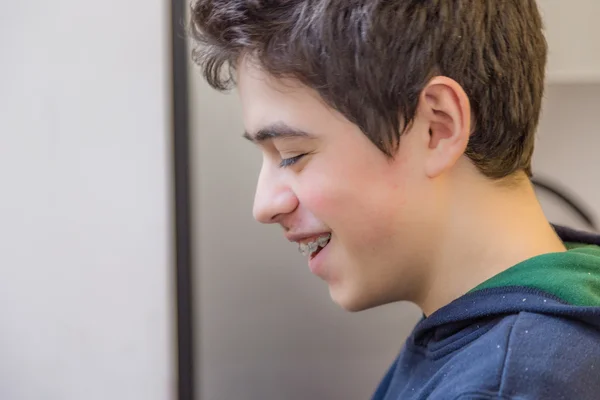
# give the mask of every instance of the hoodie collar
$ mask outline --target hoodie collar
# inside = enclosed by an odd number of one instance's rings
[[[574,318],[593,325],[600,327],[600,246],[600,236],[555,225],[554,229],[567,246],[568,252],[544,254],[525,261],[492,278],[465,295],[437,311],[417,324],[409,342],[413,345],[421,346],[432,341],[441,344],[458,331],[473,330],[473,336],[479,327],[478,322],[521,312],[530,312]]]
[[[412,345],[421,346],[434,342],[439,344],[433,346],[432,351],[437,347],[446,347],[446,340],[459,331],[466,333],[472,331],[471,340],[475,336],[483,333],[479,328],[479,324],[483,325],[486,321],[512,314],[527,312],[556,316],[574,319],[600,328],[600,307],[581,307],[568,304],[555,296],[533,288],[515,286],[484,289],[470,293],[458,299],[437,311],[427,318],[423,318],[417,325],[409,341]]]
[[[555,229],[567,248],[567,252],[562,252],[543,254],[524,261],[493,277],[475,288],[471,292],[479,291],[484,289],[520,286],[538,290],[554,296],[571,305],[584,306],[600,306],[600,246],[600,236],[563,227],[554,226]]]

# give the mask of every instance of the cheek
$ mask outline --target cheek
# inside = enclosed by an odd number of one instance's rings
[[[353,141],[346,141],[343,148],[330,149],[315,156],[297,178],[295,192],[304,207],[335,232],[338,237],[350,247],[360,245],[374,247],[385,237],[393,236],[401,224],[403,211],[406,207],[410,174],[410,166],[402,157],[390,162],[375,148],[371,149],[367,144],[351,146]]]
[[[296,191],[296,193],[302,206],[310,211],[313,215],[324,223],[329,225],[328,220],[335,215],[340,201],[339,202],[340,195],[334,191],[327,185],[320,184],[320,181],[313,181],[307,185],[302,185],[300,189]]]
[[[394,236],[394,229],[397,229],[407,200],[405,186],[405,182],[385,175],[385,171],[379,171],[372,173],[363,169],[341,174],[334,174],[330,169],[328,174],[321,174],[301,182],[297,192],[301,204],[317,218],[334,231],[339,238],[349,245],[355,246],[360,244],[373,247],[385,237]]]

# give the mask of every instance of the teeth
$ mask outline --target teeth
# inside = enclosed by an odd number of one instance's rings
[[[316,240],[311,242],[305,243],[299,243],[299,249],[300,253],[304,256],[308,256],[314,253],[320,247],[322,248],[326,246],[329,241],[331,237],[331,233],[320,237]]]
[[[328,243],[331,237],[331,235],[329,234],[327,235],[326,235],[319,237],[317,241],[318,245],[318,246],[323,247]]]

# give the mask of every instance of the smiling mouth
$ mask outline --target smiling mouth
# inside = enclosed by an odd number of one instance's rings
[[[298,243],[298,249],[302,255],[307,256],[311,259],[315,257],[329,242],[331,238],[331,234],[327,234],[319,237],[316,240],[305,243]]]

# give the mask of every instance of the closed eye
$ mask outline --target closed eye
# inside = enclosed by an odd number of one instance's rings
[[[307,154],[302,154],[294,157],[293,157],[282,159],[279,165],[279,167],[283,168],[288,167],[295,164],[296,163],[303,157]]]

